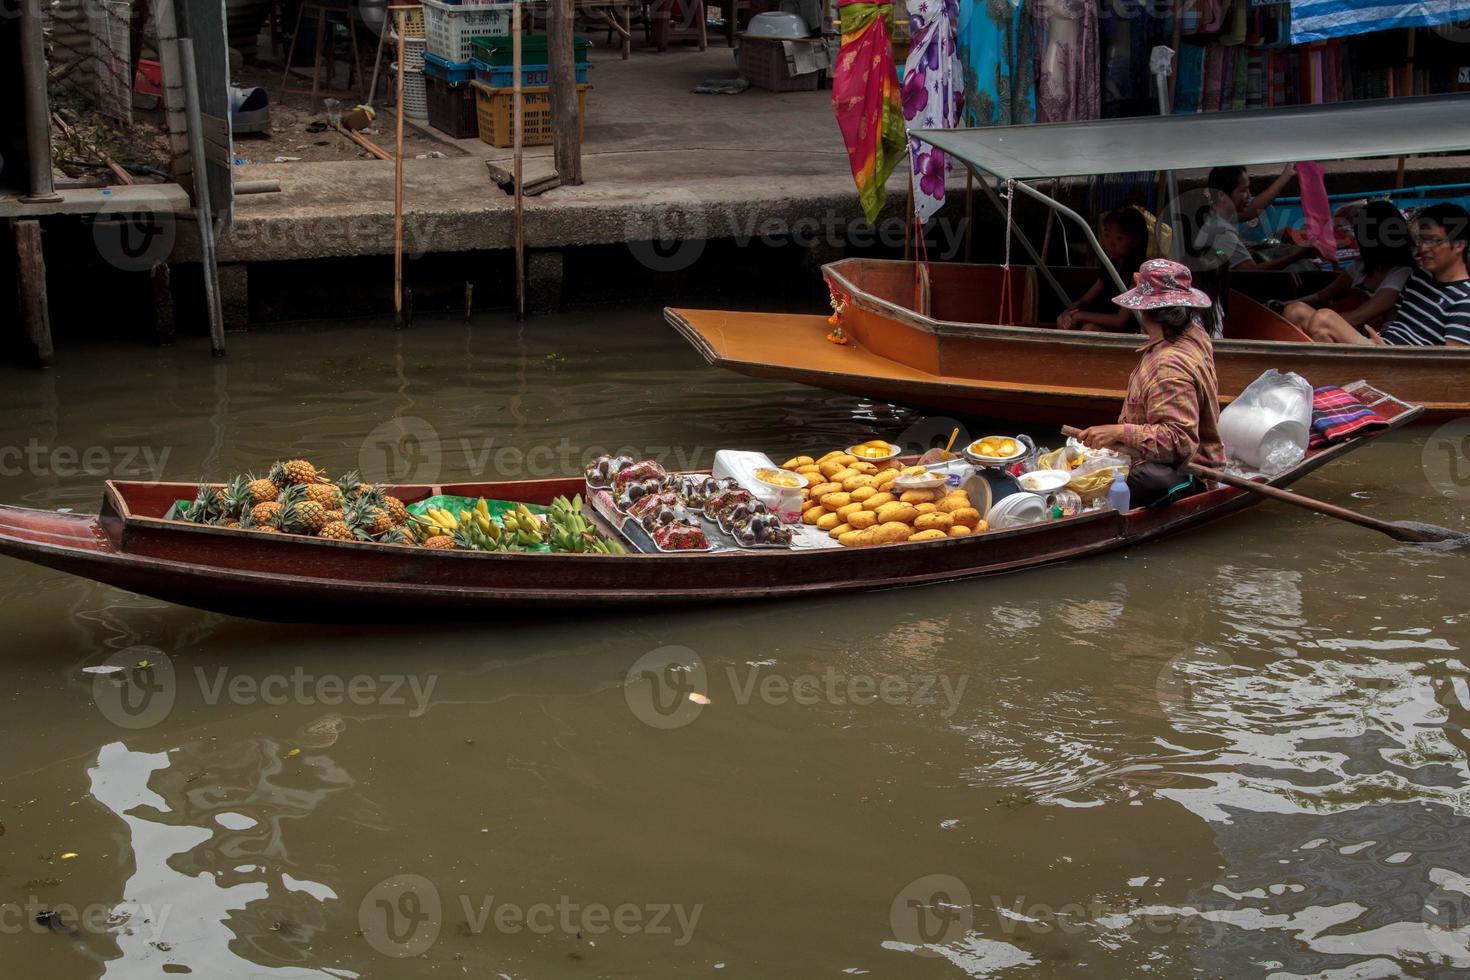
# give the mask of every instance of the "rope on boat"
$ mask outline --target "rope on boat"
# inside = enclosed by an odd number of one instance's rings
[[[1011,325],[1014,321],[1011,257],[1013,230],[1014,178],[1006,179],[1005,194],[1007,202],[1006,213],[1006,232],[998,319],[1002,325]]]

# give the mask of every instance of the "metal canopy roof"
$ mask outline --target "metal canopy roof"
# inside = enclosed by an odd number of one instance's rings
[[[1206,168],[1223,164],[1256,165],[1470,150],[1470,92],[1448,95],[1229,112],[966,129],[919,129],[911,134],[982,170],[1001,178],[1028,179],[1144,171]]]

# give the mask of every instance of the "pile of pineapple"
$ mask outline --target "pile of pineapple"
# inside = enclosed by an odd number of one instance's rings
[[[222,487],[200,485],[196,497],[182,515],[193,522],[273,534],[290,534],[345,541],[370,541],[389,544],[415,545],[419,542],[409,525],[409,512],[404,502],[363,481],[355,470],[332,482],[323,471],[304,459],[276,461],[262,479],[250,474],[237,475]]]

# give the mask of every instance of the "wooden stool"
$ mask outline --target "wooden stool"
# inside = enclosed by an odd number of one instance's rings
[[[363,70],[352,8],[337,0],[303,0],[297,14],[290,47],[286,57],[280,92],[282,98],[287,94],[310,94],[310,111],[316,111],[318,100],[322,95],[339,96],[352,96],[360,102],[363,98],[362,90]],[[349,65],[348,85],[352,86],[354,70],[357,88],[344,90],[324,88],[320,78],[323,50],[330,24],[333,28],[338,23],[343,23],[348,31],[352,52],[352,61]],[[316,12],[315,49],[311,89],[289,87],[289,79],[302,21],[309,9]],[[333,59],[330,47],[327,52],[328,62],[327,84],[331,82]]]

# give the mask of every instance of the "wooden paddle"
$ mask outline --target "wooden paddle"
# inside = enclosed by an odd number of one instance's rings
[[[1399,541],[1413,543],[1453,542],[1461,546],[1470,545],[1470,535],[1443,527],[1417,522],[1383,520],[1264,483],[1231,474],[1195,463],[1189,463],[1188,470],[1197,476],[1319,513],[1385,534]],[[1064,435],[1075,437],[1080,436],[1082,430],[1064,425],[1061,430]]]

